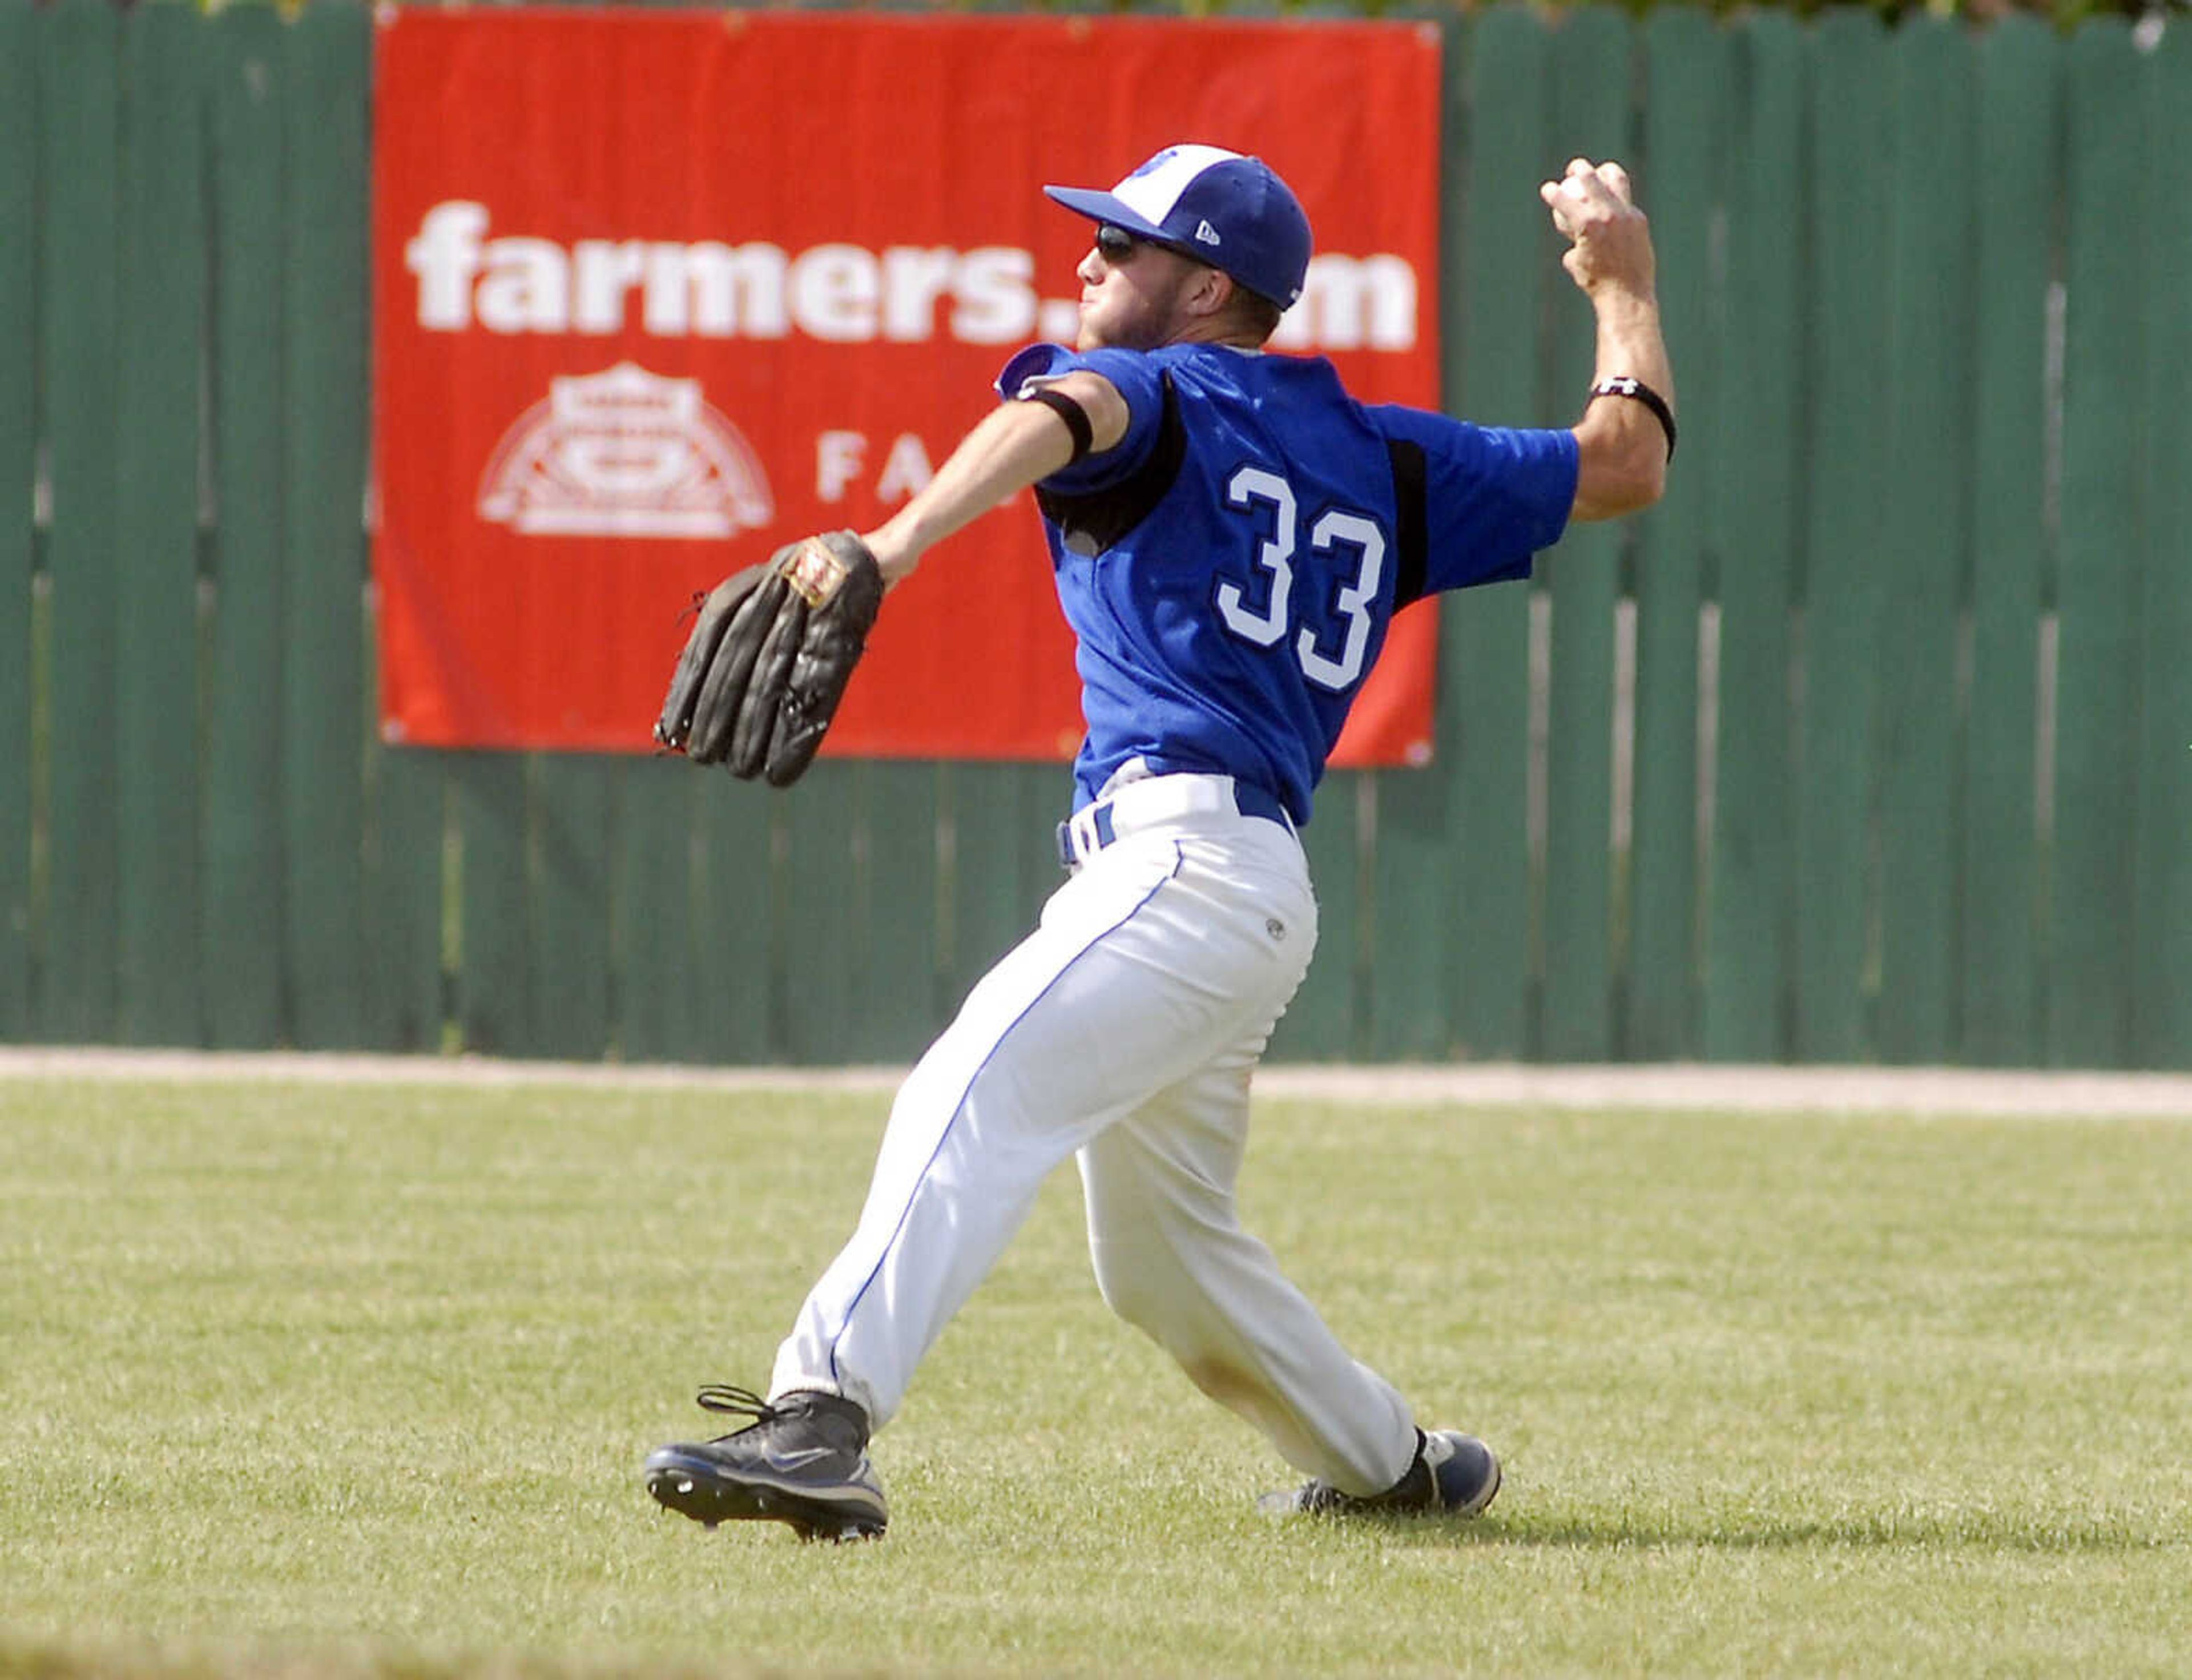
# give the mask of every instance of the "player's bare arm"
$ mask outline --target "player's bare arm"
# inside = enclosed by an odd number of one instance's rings
[[[1060,470],[1073,459],[1076,440],[1068,422],[1055,409],[1035,401],[1009,401],[997,407],[969,432],[928,483],[888,522],[863,536],[890,586],[910,576],[925,551],[1011,496]],[[1048,387],[1070,401],[1087,417],[1091,454],[1115,448],[1126,433],[1129,416],[1126,403],[1110,380],[1081,369],[1053,381]]]
[[[1655,260],[1647,217],[1634,205],[1630,177],[1620,164],[1570,161],[1561,180],[1544,182],[1539,191],[1559,231],[1571,242],[1562,266],[1590,300],[1596,316],[1595,386],[1610,380],[1634,380],[1672,408],[1675,399],[1672,371],[1661,330],[1655,288]],[[1573,518],[1582,522],[1614,517],[1647,508],[1663,494],[1670,448],[1669,434],[1648,403],[1628,396],[1595,396],[1574,430],[1578,447],[1578,478]]]

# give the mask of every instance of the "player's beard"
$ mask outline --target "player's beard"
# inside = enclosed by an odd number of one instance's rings
[[[1075,348],[1082,352],[1105,347],[1140,351],[1153,350],[1173,341],[1188,318],[1180,302],[1196,277],[1192,268],[1182,267],[1150,290],[1131,289],[1103,300],[1120,306],[1093,312],[1084,310],[1079,322]]]

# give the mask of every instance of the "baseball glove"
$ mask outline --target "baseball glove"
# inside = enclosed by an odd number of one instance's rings
[[[767,562],[734,574],[697,603],[697,620],[678,661],[654,735],[659,745],[705,763],[725,763],[734,774],[783,787],[795,781],[812,762],[861,654],[882,601],[884,582],[873,555],[851,531],[812,536],[780,549]]]

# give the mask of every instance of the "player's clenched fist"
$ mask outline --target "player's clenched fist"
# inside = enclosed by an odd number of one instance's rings
[[[1570,161],[1561,180],[1542,183],[1539,191],[1558,231],[1572,242],[1562,264],[1579,287],[1590,294],[1606,285],[1621,286],[1649,295],[1654,285],[1654,260],[1647,218],[1633,203],[1631,185],[1626,170],[1616,162],[1594,164],[1581,157]]]

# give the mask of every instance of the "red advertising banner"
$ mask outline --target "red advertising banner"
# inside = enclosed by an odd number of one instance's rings
[[[1200,140],[1264,156],[1291,182],[1312,216],[1319,254],[1277,347],[1330,356],[1364,400],[1435,403],[1439,39],[1431,26],[738,12],[442,10],[384,7],[377,39],[374,237],[377,521],[383,735],[439,746],[645,751],[694,593],[810,530],[872,528],[905,502],[996,400],[991,381],[1015,349],[1041,337],[1070,342],[1088,224],[1042,197],[1042,183],[1107,186],[1167,142]],[[1082,733],[1071,654],[1030,496],[1022,495],[937,548],[890,601],[825,748],[838,755],[1070,757]],[[1337,763],[1419,763],[1430,751],[1436,614],[1401,616]]]

